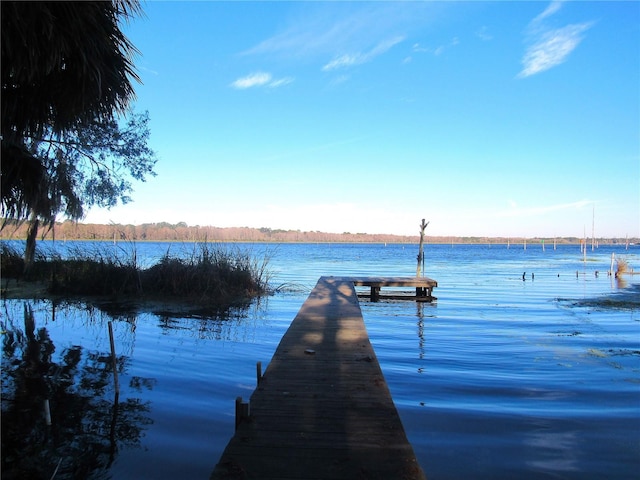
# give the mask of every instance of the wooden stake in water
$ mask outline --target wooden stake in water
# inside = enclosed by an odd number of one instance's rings
[[[110,341],[111,356],[112,362],[112,366],[114,378],[114,384],[116,393],[119,394],[119,383],[117,371],[117,363],[116,359],[114,339],[112,325],[112,321],[108,321],[108,326]]]
[[[419,253],[417,257],[417,264],[416,277],[419,277],[421,273],[421,269],[424,270],[424,255],[423,251],[424,237],[424,232],[429,222],[425,223],[425,219],[422,220],[420,227],[421,228],[420,233]]]
[[[262,362],[257,362],[256,367],[257,384],[259,384],[261,382],[262,378]]]
[[[611,261],[610,266],[609,275],[613,276],[614,274],[614,267],[615,257],[615,253],[612,253],[611,256]]]
[[[238,396],[235,402],[235,429],[237,430],[240,424],[245,420],[249,418],[250,411],[249,410],[249,402],[243,402],[242,397]]]
[[[47,426],[51,426],[52,424],[49,399],[45,399],[44,401],[44,405],[45,421]]]

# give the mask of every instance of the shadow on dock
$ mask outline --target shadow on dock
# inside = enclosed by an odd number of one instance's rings
[[[425,479],[406,435],[367,333],[353,283],[347,280],[322,277],[305,302],[282,339],[269,365],[250,399],[248,417],[239,422],[235,434],[228,444],[210,479]]]

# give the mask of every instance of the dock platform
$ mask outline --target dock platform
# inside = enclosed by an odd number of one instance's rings
[[[321,277],[284,335],[263,375],[258,371],[258,384],[248,403],[237,400],[244,412],[236,422],[236,432],[229,442],[212,474],[210,479],[298,479],[323,479],[327,480],[356,479],[391,479],[424,480],[425,476],[410,445],[368,336],[352,279],[333,277]]]
[[[366,286],[370,287],[370,294],[368,295],[371,301],[377,301],[382,298],[391,299],[405,299],[409,298],[424,302],[431,302],[436,298],[432,296],[433,288],[437,287],[437,281],[427,277],[341,277],[342,280],[353,282],[357,286]],[[415,296],[399,295],[387,294],[381,295],[381,287],[415,287]]]

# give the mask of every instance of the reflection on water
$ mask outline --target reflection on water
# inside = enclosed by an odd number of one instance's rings
[[[62,348],[54,358],[56,347],[41,319],[37,318],[30,303],[24,303],[22,322],[6,309],[2,325],[3,332],[2,381],[2,478],[85,478],[108,468],[123,445],[138,445],[144,428],[152,422],[148,415],[149,405],[136,398],[119,399],[118,394],[110,387],[112,377],[111,354],[104,351],[92,351],[77,345]],[[127,356],[116,357],[117,371],[125,372],[127,364]],[[139,384],[152,389],[153,379],[138,379]]]
[[[233,400],[241,391],[246,397],[255,371],[255,361],[268,361],[271,355],[264,351],[264,344],[275,345],[283,327],[279,326],[271,338],[271,326],[264,313],[269,302],[263,299],[247,309],[228,311],[221,317],[159,315],[110,310],[109,314],[91,305],[7,300],[2,303],[2,478],[58,479],[95,478],[139,478],[141,474],[150,478],[206,477],[215,463],[212,452],[222,450],[233,430]],[[108,324],[113,323],[119,393],[115,388]],[[179,456],[175,472],[166,466],[170,454]],[[238,365],[238,374],[235,379],[234,365]],[[198,458],[192,463],[189,454]]]

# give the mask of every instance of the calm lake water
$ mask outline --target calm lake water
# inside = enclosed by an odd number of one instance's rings
[[[579,246],[510,245],[473,246],[425,245],[426,274],[439,282],[434,304],[417,304],[412,301],[361,302],[365,323],[407,433],[428,479],[495,478],[638,478],[640,474],[640,350],[640,276],[627,275],[619,281],[607,275],[613,253],[640,271],[640,247],[602,246],[582,256]],[[415,275],[417,245],[290,244],[278,245],[242,245],[260,259],[268,252],[276,293],[225,319],[183,318],[151,313],[110,315],[87,305],[53,305],[47,301],[4,301],[2,305],[2,478],[50,478],[58,468],[56,478],[171,479],[176,478],[207,479],[234,431],[234,401],[237,396],[248,398],[255,387],[255,363],[261,360],[264,370],[288,326],[321,275]],[[193,251],[191,244],[141,243],[134,246],[141,262],[151,264],[167,252]],[[120,395],[116,396],[111,370],[108,322],[112,321],[118,360]],[[622,302],[615,308],[591,300],[636,298],[635,309]],[[46,426],[44,399],[48,399],[52,426]],[[63,253],[72,243],[51,245]],[[124,243],[106,248],[132,248]]]

